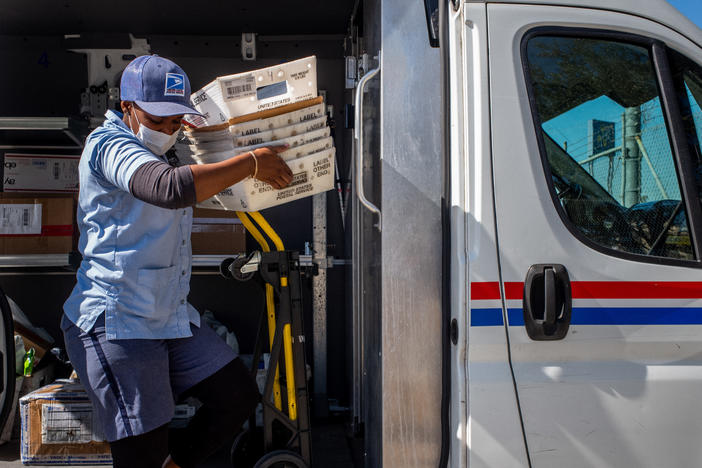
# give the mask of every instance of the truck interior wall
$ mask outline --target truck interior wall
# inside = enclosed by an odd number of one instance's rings
[[[344,88],[343,35],[311,36],[284,36],[258,37],[257,61],[242,61],[239,43],[240,36],[136,36],[148,38],[152,52],[172,59],[183,67],[189,75],[193,91],[198,89],[217,76],[263,67],[311,55],[318,56],[318,88],[327,92],[327,104],[333,105],[338,166],[344,180],[350,164],[350,131],[344,128],[344,106],[348,93]],[[33,36],[0,36],[0,63],[6,72],[0,75],[0,116],[72,116],[78,114],[81,91],[88,85],[87,62],[83,54],[68,52],[66,48],[129,48],[129,40],[127,32],[102,35],[88,34],[79,39],[66,39],[61,35]],[[199,311],[212,310],[218,318],[235,330],[243,353],[252,352],[254,335],[263,305],[263,297],[255,283],[239,283],[222,279],[210,270],[209,274],[193,274],[189,300]],[[45,328],[61,343],[58,325],[63,303],[74,285],[74,274],[67,272],[56,274],[0,275],[0,285],[20,306],[35,324]],[[346,325],[350,312],[347,306],[346,274],[344,265],[328,270],[327,302],[328,306],[327,334],[328,344],[328,396],[348,406],[347,337]],[[287,248],[304,252],[306,242],[312,243],[312,199],[308,198],[263,211],[264,215],[281,236]],[[345,258],[346,247],[338,192],[330,190],[327,195],[327,255],[340,259]],[[306,332],[311,337],[311,281],[305,281]],[[257,249],[255,242],[249,237],[247,241],[247,250]],[[311,365],[311,338],[308,342],[308,361]]]
[[[86,56],[66,51],[64,36],[16,36],[0,35],[0,63],[4,72],[0,75],[0,115],[5,116],[32,117],[44,117],[65,116],[78,113],[81,91],[88,85]]]
[[[137,35],[186,33],[199,36],[237,34],[244,32],[285,35],[302,34],[337,34],[345,32],[355,0],[306,0],[302,2],[292,2],[288,0],[270,0],[258,3],[248,2],[223,2],[219,0],[201,0],[196,3],[188,1],[175,0],[165,5],[159,2],[145,2],[141,0],[121,0],[119,6],[80,0],[65,0],[58,2],[51,0],[40,0],[34,3],[23,0],[3,0],[3,13],[0,19],[0,30],[8,34],[21,35],[31,31],[38,35],[77,33],[104,36],[129,31]]]

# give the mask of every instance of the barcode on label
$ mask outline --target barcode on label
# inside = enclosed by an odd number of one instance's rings
[[[41,234],[41,220],[42,206],[39,204],[0,204],[0,234],[6,235],[25,234]]]
[[[256,96],[255,76],[248,76],[246,77],[223,81],[222,84],[226,100],[232,100],[250,96]]]
[[[60,166],[58,162],[55,162],[53,165],[53,176],[54,180],[58,180],[59,179],[60,171]]]
[[[195,127],[202,127],[207,125],[208,123],[206,119],[206,117],[208,116],[204,117],[197,115],[194,114],[190,115],[186,115],[184,118],[187,122],[191,124]]]
[[[245,92],[249,92],[253,90],[253,86],[248,84],[244,84],[244,85],[235,86],[227,88],[227,92],[229,99],[233,96],[235,96]]]

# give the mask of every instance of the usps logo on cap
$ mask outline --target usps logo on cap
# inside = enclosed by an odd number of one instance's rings
[[[166,77],[165,86],[164,96],[185,96],[185,82],[184,75],[176,73],[166,73]]]

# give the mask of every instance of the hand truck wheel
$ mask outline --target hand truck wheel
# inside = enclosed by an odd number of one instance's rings
[[[220,274],[225,278],[230,279],[234,279],[238,281],[244,282],[248,281],[254,277],[255,272],[243,273],[241,272],[241,268],[249,262],[251,256],[241,256],[233,258],[227,258],[222,261],[219,267]]]
[[[254,466],[254,468],[308,468],[308,466],[299,454],[286,450],[277,450],[268,453],[261,457]]]
[[[263,433],[262,428],[257,426],[252,429],[248,429],[240,433],[235,439],[232,445],[230,455],[230,460],[232,468],[252,468],[263,453]]]

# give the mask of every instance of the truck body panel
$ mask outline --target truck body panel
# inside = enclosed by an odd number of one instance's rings
[[[628,14],[600,10],[550,5],[489,4],[491,118],[496,204],[502,294],[492,296],[502,299],[503,308],[495,308],[496,316],[504,314],[516,384],[532,466],[694,466],[702,454],[686,435],[699,433],[702,407],[694,399],[702,383],[702,329],[696,317],[702,273],[696,263],[663,264],[644,256],[621,258],[619,250],[635,249],[624,242],[608,252],[585,244],[558,214],[556,203],[571,199],[565,194],[551,195],[532,114],[537,106],[538,91],[529,96],[527,82],[539,71],[525,66],[525,52],[537,62],[537,54],[559,53],[554,49],[530,50],[524,36],[539,26],[571,28],[572,41],[602,41],[595,47],[628,48],[627,35],[610,40],[598,34],[599,30],[657,39],[700,63],[700,48],[684,36],[659,23],[639,17],[633,7]],[[566,267],[572,287],[572,321],[566,337],[559,341],[534,341],[526,332],[523,298],[531,292],[523,285],[529,266],[536,264],[560,264]],[[670,118],[663,119],[666,102],[660,95],[635,106],[622,107],[622,115],[635,108],[646,114],[637,128],[641,153],[646,145],[659,175],[670,179],[656,189],[643,196],[646,173],[639,167],[639,197],[636,204],[617,198],[628,214],[640,204],[666,199],[680,200],[674,161],[675,144],[664,142],[672,132]],[[605,113],[604,104],[592,104],[596,91],[578,110],[559,109],[570,117],[543,117],[544,138],[564,138],[566,130]],[[610,191],[616,199],[630,181],[611,165]],[[597,58],[581,55],[577,73],[583,75],[600,65]],[[628,139],[621,130],[631,133],[629,122],[612,118],[612,137]],[[591,156],[594,150],[568,139],[568,155]],[[623,79],[640,69],[623,61],[616,71]],[[572,76],[563,66],[546,70],[547,81],[549,72]],[[635,148],[623,142],[629,158]],[[654,135],[653,121],[664,129]],[[556,118],[571,119],[557,127]],[[557,67],[543,58],[544,67]],[[544,34],[560,37],[558,31]]]

